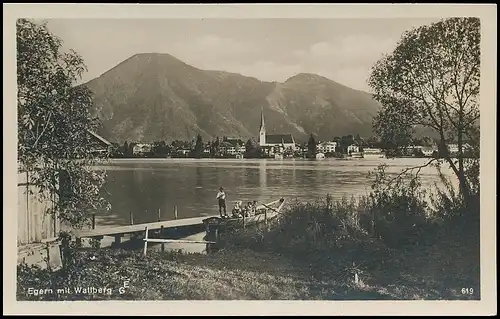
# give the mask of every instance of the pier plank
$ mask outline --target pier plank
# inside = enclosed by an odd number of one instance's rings
[[[204,219],[220,216],[215,214],[213,215],[202,216],[196,217],[170,220],[138,224],[134,224],[122,226],[102,227],[90,230],[75,230],[74,234],[76,238],[95,238],[102,239],[103,236],[113,236],[145,232],[144,231],[147,226],[149,231],[154,230],[167,229],[169,228],[202,225]],[[263,205],[257,205],[257,209],[268,207],[271,205],[278,203],[279,199]],[[133,218],[133,214],[131,212],[131,219]]]
[[[134,233],[140,232],[144,232],[145,226],[150,230],[158,230],[162,228],[166,229],[168,228],[188,226],[203,225],[203,220],[207,218],[220,216],[218,215],[210,215],[208,216],[204,216],[189,218],[156,222],[147,223],[113,227],[104,227],[91,230],[75,231],[74,233],[76,238],[102,237],[100,236],[111,236]]]

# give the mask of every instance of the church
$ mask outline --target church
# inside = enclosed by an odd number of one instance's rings
[[[261,120],[259,134],[259,146],[269,154],[277,153],[281,153],[286,149],[296,150],[296,144],[292,134],[266,134],[264,115],[263,110],[261,110]]]

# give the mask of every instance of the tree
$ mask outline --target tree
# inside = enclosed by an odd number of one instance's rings
[[[247,158],[259,158],[261,154],[261,151],[259,143],[253,138],[249,138],[251,139],[248,139],[245,145],[245,153],[244,157]]]
[[[168,153],[167,146],[166,142],[163,140],[159,141],[155,141],[152,146],[151,155],[154,157],[165,157],[167,154]]]
[[[376,136],[371,136],[366,142],[367,146],[371,148],[379,148],[380,144],[380,141],[378,137]]]
[[[450,166],[458,178],[462,197],[467,200],[472,189],[478,189],[478,185],[474,185],[476,178],[470,178],[466,170],[468,166],[475,167],[480,155],[469,163],[464,157],[464,140],[468,138],[475,147],[479,147],[479,134],[475,135],[478,130],[479,120],[478,98],[480,83],[480,22],[478,18],[451,18],[405,32],[393,53],[384,57],[374,65],[369,81],[369,84],[374,91],[374,98],[383,104],[383,108],[376,120],[379,134],[383,135],[393,131],[406,137],[417,126],[434,130],[439,136],[439,149],[444,150],[443,158]],[[456,139],[458,144],[458,156],[456,160],[451,157],[447,148],[448,141]]]
[[[19,19],[16,23],[17,52],[18,120],[18,158],[20,169],[30,172],[30,182],[38,186],[41,199],[50,200],[54,204],[49,213],[57,213],[60,219],[74,227],[80,227],[89,222],[92,214],[99,210],[108,210],[111,205],[100,195],[106,176],[105,171],[97,171],[91,167],[98,158],[92,150],[92,137],[89,131],[96,132],[100,125],[99,120],[91,116],[92,94],[87,87],[73,85],[86,69],[81,57],[75,51],[63,52],[61,40],[49,32],[46,24],[38,24],[26,19]],[[99,155],[105,158],[107,154]]]
[[[221,142],[218,136],[217,136],[213,144],[214,152],[216,156],[219,156],[220,154],[220,144]]]
[[[410,110],[409,106],[402,102],[395,99],[386,99],[383,105],[383,107],[375,117],[374,120],[374,131],[380,139],[380,145],[388,157],[399,156],[404,153],[407,147],[412,143],[413,127],[408,124],[411,119],[411,115],[406,113],[401,113],[400,109]]]
[[[200,134],[198,132],[196,139],[194,150],[194,156],[197,158],[201,158],[201,156],[203,152],[204,146],[202,138]]]
[[[124,157],[128,157],[130,156],[129,153],[129,145],[127,141],[125,141],[123,146],[122,147],[122,152],[124,156]]]
[[[124,153],[123,154],[122,147],[117,143],[112,143],[111,153],[109,155],[110,157],[117,158],[123,157]]]
[[[316,148],[317,148],[315,139],[312,133],[311,132],[307,145],[307,150],[308,148],[307,156],[308,158],[312,158],[316,156]]]

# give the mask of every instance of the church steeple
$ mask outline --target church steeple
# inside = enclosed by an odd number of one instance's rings
[[[259,134],[259,142],[260,146],[265,146],[266,142],[266,134],[265,123],[264,118],[263,109],[261,106],[261,120]]]
[[[260,132],[265,131],[265,123],[264,119],[263,108],[261,108],[261,119],[260,128]]]

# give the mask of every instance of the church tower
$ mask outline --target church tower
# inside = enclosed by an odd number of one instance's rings
[[[266,132],[264,119],[263,108],[261,108],[261,120],[259,134],[259,145],[261,146],[265,146],[266,142]]]

